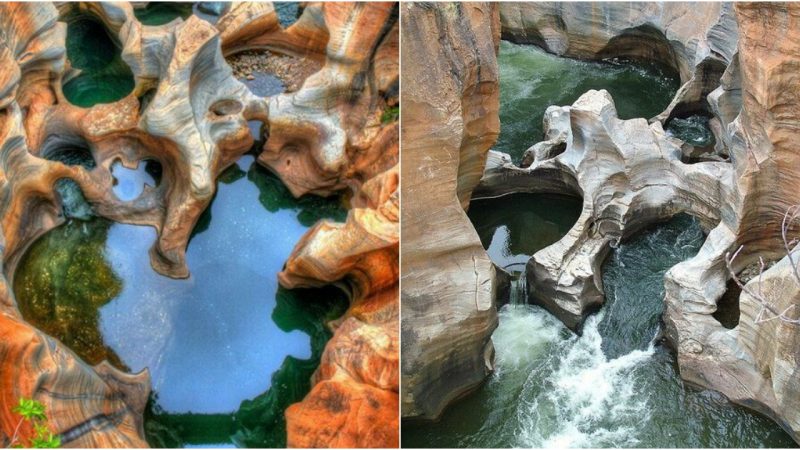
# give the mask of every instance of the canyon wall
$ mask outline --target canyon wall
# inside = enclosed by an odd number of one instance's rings
[[[402,104],[403,161],[402,170],[403,221],[402,294],[402,414],[404,418],[436,419],[450,402],[478,386],[493,368],[493,349],[490,336],[498,322],[494,299],[496,286],[494,268],[465,212],[472,190],[481,176],[487,151],[494,143],[499,131],[499,91],[496,55],[499,38],[499,20],[497,4],[477,3],[446,3],[412,4],[402,4]]]
[[[533,142],[520,168],[506,154],[488,152],[482,181],[472,189],[475,196],[488,197],[520,192],[570,194],[583,197],[583,213],[565,238],[533,255],[526,268],[529,296],[574,329],[604,301],[600,264],[615,245],[644,227],[684,211],[697,217],[709,236],[696,256],[673,267],[665,277],[665,338],[675,347],[683,379],[722,392],[733,401],[771,416],[798,440],[800,372],[796,363],[800,288],[781,238],[781,223],[788,208],[799,203],[797,187],[799,160],[793,144],[797,139],[800,49],[796,35],[800,9],[792,3],[500,3],[502,38],[539,47],[557,55],[592,60],[615,58],[652,62],[673,68],[683,83],[666,111],[652,118],[618,120],[612,99],[603,91],[588,91],[571,106],[551,105],[544,118],[547,141]],[[410,139],[405,151],[404,192],[416,199],[404,212],[404,261],[403,324],[404,378],[403,415],[410,418],[436,418],[445,405],[478,383],[479,350],[492,328],[468,323],[481,309],[462,306],[478,287],[487,287],[491,271],[477,265],[486,257],[460,209],[452,210],[453,186],[459,186],[461,151],[450,150],[463,140],[443,135],[445,130],[460,134],[464,113],[455,105],[440,119],[434,105],[447,105],[475,81],[471,71],[452,81],[467,65],[449,35],[463,23],[464,14],[449,14],[445,6],[409,10],[415,36],[437,36],[409,42],[404,70],[425,92],[416,100],[410,92],[403,123]],[[686,143],[665,133],[663,127],[670,119],[696,113],[709,114],[720,160],[697,161],[686,157]],[[743,245],[731,269],[747,283],[741,296],[734,289],[725,259]],[[435,76],[444,78],[439,89],[448,101],[424,90]],[[761,257],[768,262],[762,278],[751,276]],[[716,313],[738,316],[738,323],[722,325]],[[462,45],[478,49],[472,33],[462,38]],[[795,246],[796,227],[789,227],[789,242]],[[464,191],[455,190],[462,207],[467,205]],[[488,111],[480,123],[495,120],[494,112]],[[486,292],[487,311],[494,294]],[[451,63],[458,68],[439,75]],[[470,329],[471,341],[460,335]],[[484,147],[472,153],[484,155]]]
[[[740,33],[737,64],[728,67],[722,86],[708,97],[723,123],[735,170],[735,178],[721,211],[721,222],[714,228],[697,256],[674,267],[666,276],[667,291],[665,320],[670,339],[678,350],[678,360],[683,378],[696,384],[720,391],[732,400],[770,415],[796,439],[800,439],[800,372],[797,362],[797,344],[800,334],[800,325],[792,320],[799,318],[800,281],[795,278],[782,238],[782,223],[789,208],[800,203],[800,193],[796,188],[800,171],[800,160],[795,143],[800,137],[800,109],[798,105],[800,54],[797,32],[800,21],[800,6],[792,3],[737,3],[735,7]],[[738,326],[727,330],[710,315],[719,308],[730,277],[725,255],[735,253],[741,246],[741,251],[730,267],[743,278],[746,271],[754,272],[738,300],[740,312]],[[787,229],[790,248],[794,249],[797,227]],[[759,276],[760,257],[766,262],[766,270]]]
[[[0,57],[5,68],[0,75],[0,169],[0,221],[3,231],[3,276],[0,280],[0,444],[9,443],[19,419],[11,410],[20,397],[34,398],[45,404],[51,427],[67,447],[144,447],[143,414],[151,386],[147,371],[132,376],[103,363],[92,368],[57,341],[30,326],[21,317],[9,284],[20,256],[35,239],[64,221],[64,201],[53,185],[62,177],[76,182],[95,214],[120,222],[154,226],[159,236],[150,253],[153,269],[172,278],[189,276],[184,254],[193,227],[214,196],[217,176],[254,145],[248,121],[259,121],[268,126],[269,137],[258,161],[275,171],[296,196],[309,192],[324,195],[345,192],[351,208],[346,224],[318,223],[297,245],[278,281],[287,288],[336,284],[349,294],[352,304],[344,317],[332,325],[334,337],[327,345],[307,399],[287,411],[288,444],[295,446],[394,446],[398,445],[398,256],[399,250],[398,121],[384,119],[385,109],[398,105],[398,50],[397,5],[393,3],[306,4],[300,20],[286,30],[280,26],[270,3],[233,3],[215,26],[195,16],[158,26],[144,26],[135,18],[131,3],[67,3],[58,10],[50,3],[8,3],[0,5]],[[62,91],[62,78],[76,75],[65,55],[65,24],[59,21],[59,14],[89,15],[117,41],[136,82],[132,92],[120,101],[83,108],[69,104]],[[258,97],[235,78],[224,56],[255,49],[271,49],[318,60],[323,67],[294,92],[274,97]],[[162,180],[132,201],[121,201],[113,195],[110,167],[117,159],[131,169],[146,160],[156,160],[163,168]],[[89,151],[97,166],[89,169],[46,159],[60,150],[76,145]],[[21,437],[31,436],[29,426],[21,428]],[[285,154],[297,158],[291,168]]]
[[[723,2],[565,2],[502,2],[500,7],[503,39],[518,43],[536,45],[551,53],[565,57],[593,60],[616,59],[646,61],[674,69],[680,76],[682,86],[671,104],[657,118],[663,123],[673,115],[704,109],[706,96],[719,85],[719,79],[736,52],[736,40],[737,26],[731,3]]]

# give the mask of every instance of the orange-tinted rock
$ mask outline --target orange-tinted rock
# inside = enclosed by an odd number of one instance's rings
[[[293,405],[286,411],[289,437],[288,447],[335,448],[396,448],[399,444],[398,399],[397,395],[384,390],[361,384],[355,385],[334,380],[316,384],[304,402]]]
[[[289,435],[293,445],[346,445],[357,441],[389,446],[397,444],[397,363],[398,181],[398,127],[396,122],[381,123],[381,114],[388,104],[397,104],[397,30],[393,4],[309,4],[292,28],[281,30],[271,4],[236,3],[216,27],[194,17],[160,26],[141,26],[128,3],[81,3],[60,6],[63,14],[73,9],[98,19],[122,46],[122,58],[134,73],[134,93],[117,102],[82,109],[65,102],[60,83],[65,71],[64,24],[56,21],[58,12],[51,4],[0,4],[0,26],[8,40],[0,45],[0,61],[7,69],[0,74],[0,222],[2,226],[4,273],[12,278],[17,261],[34,239],[62,222],[61,201],[53,186],[60,177],[75,180],[97,214],[121,222],[152,225],[159,236],[151,251],[151,264],[161,273],[177,278],[189,275],[184,259],[188,238],[198,218],[214,196],[217,176],[252,146],[248,120],[269,121],[272,145],[280,147],[297,133],[312,127],[323,133],[304,150],[317,158],[333,148],[338,156],[333,182],[322,178],[314,163],[294,177],[273,168],[295,192],[328,193],[347,189],[353,209],[346,224],[319,223],[299,244],[282,278],[286,286],[339,283],[353,295],[349,313],[334,325],[337,329],[308,399],[292,409],[301,413],[289,422],[290,434],[300,417],[313,417],[316,434]],[[53,428],[66,445],[92,447],[143,447],[142,415],[149,392],[148,374],[126,375],[105,364],[89,367],[62,345],[22,321],[4,277],[0,282],[0,436],[10,435],[18,421],[8,412],[21,395],[43,401]],[[326,69],[292,96],[293,106],[256,96],[234,78],[222,54],[248,48],[272,49],[326,61]],[[164,171],[158,187],[147,187],[139,198],[125,203],[113,195],[110,166],[117,159],[130,168],[145,159],[158,160]],[[85,143],[98,165],[91,170],[43,159],[49,152],[68,141]],[[329,392],[332,385],[345,401],[341,410],[326,409],[315,393]],[[340,54],[351,59],[342,64]]]

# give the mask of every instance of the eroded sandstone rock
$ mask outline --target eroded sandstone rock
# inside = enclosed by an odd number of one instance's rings
[[[699,218],[707,230],[716,224],[724,190],[722,183],[732,178],[732,166],[722,162],[684,163],[681,159],[680,141],[667,137],[658,121],[649,125],[645,119],[618,120],[612,97],[605,91],[590,90],[569,107],[550,106],[546,112],[547,135],[554,138],[537,145],[534,160],[528,168],[521,168],[494,152],[479,186],[474,191],[476,196],[489,197],[518,192],[570,194],[583,197],[583,211],[573,228],[559,241],[533,255],[527,266],[527,276],[530,298],[556,315],[570,328],[577,329],[587,314],[599,308],[604,298],[600,267],[611,248],[649,223],[661,221],[681,212],[687,212]]]
[[[551,106],[545,114],[546,141],[533,143],[519,168],[507,155],[489,151],[482,180],[472,194],[485,198],[518,192],[571,194],[583,197],[583,212],[572,230],[560,241],[534,254],[526,268],[530,296],[573,328],[579,328],[585,315],[604,301],[600,264],[613,245],[650,223],[684,212],[697,216],[709,236],[696,256],[673,267],[666,275],[666,337],[676,349],[683,379],[721,392],[734,401],[771,416],[797,440],[799,427],[797,351],[798,324],[775,317],[782,312],[797,315],[800,287],[794,280],[781,237],[781,222],[788,207],[800,203],[796,180],[800,162],[791,144],[797,140],[798,47],[796,33],[800,12],[794,3],[689,4],[679,3],[588,4],[502,3],[500,9],[503,37],[517,42],[537,45],[554,54],[585,59],[626,58],[663,63],[679,71],[683,85],[668,108],[648,124],[646,119],[618,120],[612,99],[603,91],[589,91],[571,106]],[[714,153],[724,161],[691,163],[685,142],[666,136],[661,124],[696,110],[712,115],[709,125],[717,141]],[[724,257],[744,245],[733,267],[736,273],[758,262],[760,256],[768,261],[760,286],[758,277],[750,279],[745,288],[771,300],[769,304],[746,292],[740,295],[738,324],[723,325],[713,315],[725,306],[721,300],[730,282]],[[468,291],[453,282],[437,296],[449,299],[446,307],[429,298],[427,315],[438,318],[440,326],[428,335],[454,336],[467,325],[450,313],[457,302],[445,296]],[[453,355],[449,365],[437,370],[444,375],[472,362],[475,354],[450,353],[430,341],[409,340],[416,348],[403,354],[426,355],[413,369],[438,364],[443,355]],[[437,182],[447,186],[459,180],[458,163],[450,159],[436,159],[433,147],[425,154],[436,163]],[[457,248],[446,249],[427,243],[430,253],[467,268],[477,259]],[[466,240],[472,232],[443,221],[428,221],[435,230],[447,230],[449,242]],[[428,332],[422,313],[411,312],[403,333]],[[403,396],[403,408],[422,418],[426,400]],[[441,14],[433,35],[461,23],[456,14]],[[443,404],[464,391],[454,381],[443,389]],[[430,59],[441,65],[460,60],[457,52]],[[441,123],[460,124],[461,114],[455,106]],[[469,74],[456,77],[455,87],[470,86]],[[424,159],[409,164],[417,170],[428,167]],[[416,198],[432,199],[434,189],[428,189]],[[438,49],[449,49],[454,45],[441,38]],[[425,101],[418,114],[429,122]],[[443,144],[430,132],[425,141]],[[481,150],[459,156],[483,156]],[[485,336],[482,331],[472,331],[473,337]],[[410,61],[404,70],[417,68]]]
[[[724,127],[736,174],[720,213],[721,222],[713,229],[698,256],[672,268],[666,277],[667,290],[665,320],[670,339],[678,350],[678,360],[683,378],[699,385],[720,391],[732,400],[771,416],[798,441],[800,437],[800,411],[797,400],[800,381],[795,346],[800,330],[797,325],[775,317],[800,300],[800,289],[793,277],[781,236],[781,224],[788,208],[800,202],[800,195],[795,187],[800,161],[793,142],[800,138],[797,126],[800,116],[796,98],[800,84],[794,69],[800,62],[800,46],[795,36],[800,19],[800,7],[791,3],[742,3],[735,6],[740,35],[737,61],[724,73],[722,86],[708,97]],[[763,273],[762,286],[756,276],[745,285],[753,292],[762,292],[771,303],[764,304],[744,291],[739,298],[740,314],[738,325],[729,331],[711,317],[724,293],[730,274],[725,265],[726,254],[735,252],[740,246],[744,247],[732,266],[737,273],[762,258],[768,261],[782,259]]]
[[[63,4],[60,14],[90,14],[117,42],[136,82],[132,93],[120,101],[83,108],[68,104],[60,87],[66,72],[74,73],[64,55],[65,28],[52,4],[0,4],[0,60],[4,69],[0,75],[0,222],[2,226],[4,275],[12,278],[17,261],[34,239],[63,222],[62,199],[53,186],[62,178],[75,181],[96,214],[121,222],[152,225],[159,237],[151,252],[152,268],[170,277],[188,277],[184,254],[190,232],[215,193],[217,176],[253,146],[248,120],[265,122],[278,143],[292,140],[287,135],[312,128],[321,132],[303,148],[291,147],[299,158],[340,158],[326,167],[336,171],[307,170],[294,177],[272,167],[297,194],[310,191],[325,194],[347,190],[353,208],[345,225],[319,223],[298,245],[280,279],[286,287],[337,283],[351,294],[351,307],[339,323],[314,381],[317,386],[289,419],[289,445],[397,445],[398,358],[397,301],[399,202],[397,188],[398,122],[381,120],[384,108],[397,104],[397,32],[395,4],[308,4],[299,20],[287,30],[281,28],[270,3],[233,3],[215,26],[194,16],[158,26],[143,26],[135,17],[130,3]],[[89,367],[61,344],[23,322],[5,278],[1,278],[0,293],[0,436],[10,437],[18,421],[10,412],[19,397],[32,397],[45,403],[52,427],[65,445],[88,447],[144,447],[142,416],[149,392],[148,374],[126,375],[105,364]],[[256,96],[235,78],[222,55],[253,48],[265,48],[324,61],[322,72],[281,103]],[[157,187],[146,186],[138,198],[125,202],[115,196],[110,168],[117,160],[130,169],[151,159],[164,169]],[[70,145],[85,148],[95,162],[90,169],[48,160]],[[342,404],[323,401],[332,392],[348,401]]]
[[[499,38],[499,17],[496,3],[402,4],[403,86],[415,86],[402,92],[403,161],[402,168],[403,216],[402,303],[402,414],[404,418],[436,418],[450,402],[478,386],[493,367],[493,349],[490,336],[497,324],[495,303],[495,270],[465,212],[473,189],[482,174],[486,153],[496,139],[499,131],[498,111],[499,91],[496,55]]]

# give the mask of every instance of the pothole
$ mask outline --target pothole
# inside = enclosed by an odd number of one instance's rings
[[[99,103],[109,103],[122,99],[134,89],[134,80],[132,72],[121,56],[121,49],[99,21],[88,15],[73,13],[64,18],[67,23],[67,33],[66,42],[67,56],[72,68],[78,70],[78,74],[67,81],[63,86],[63,94],[71,104],[81,107],[90,107]]]

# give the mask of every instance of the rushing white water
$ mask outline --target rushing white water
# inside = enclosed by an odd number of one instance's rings
[[[517,445],[523,447],[584,447],[636,445],[636,427],[647,421],[649,417],[647,399],[635,390],[636,367],[651,356],[654,350],[652,345],[645,350],[635,350],[618,358],[608,359],[602,351],[602,339],[597,326],[603,317],[603,311],[589,318],[585,325],[581,336],[574,335],[552,316],[539,307],[506,305],[500,312],[500,325],[493,336],[497,353],[497,371],[490,383],[508,383],[521,378],[525,379],[520,401],[515,416],[514,432]]]

